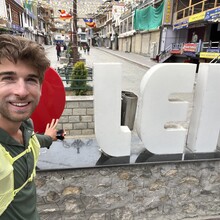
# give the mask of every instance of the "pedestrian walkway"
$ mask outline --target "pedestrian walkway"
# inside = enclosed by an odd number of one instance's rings
[[[157,64],[157,62],[153,60],[149,57],[134,53],[129,52],[125,52],[121,51],[108,49],[104,47],[95,47],[98,49],[111,54],[126,60],[137,64],[147,68],[151,68],[153,66]]]

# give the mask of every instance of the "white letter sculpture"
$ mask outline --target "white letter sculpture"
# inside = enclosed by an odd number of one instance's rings
[[[191,118],[187,143],[187,148],[192,152],[215,152],[216,150],[218,139],[220,127],[220,104],[218,95],[220,94],[220,84],[219,86],[220,78],[220,64],[200,64],[197,81],[194,100],[194,107]]]
[[[137,130],[140,137],[146,149],[155,154],[170,154],[183,153],[185,144],[186,142],[187,130],[183,128],[173,129],[165,129],[165,123],[172,121],[186,121],[188,102],[169,102],[169,96],[173,93],[192,93],[195,79],[196,68],[196,64],[189,64],[171,63],[169,64],[159,64],[152,67],[144,76],[141,82],[139,103],[138,107]]]
[[[97,141],[101,149],[107,154],[113,156],[130,156],[131,137],[131,133],[128,127],[120,125],[121,121],[121,64],[117,63],[103,63],[97,64],[97,62],[94,66],[94,104],[95,126],[95,132]]]

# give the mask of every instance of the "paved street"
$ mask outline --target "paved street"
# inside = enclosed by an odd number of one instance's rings
[[[137,95],[139,95],[139,89],[141,80],[143,76],[147,71],[150,67],[156,64],[157,63],[153,61],[148,57],[143,56],[131,53],[127,53],[118,51],[113,51],[108,49],[95,47],[91,47],[90,51],[90,55],[84,54],[84,52],[80,51],[81,55],[82,53],[82,58],[86,58],[86,65],[92,68],[94,63],[118,62],[122,63],[122,90],[134,92]],[[51,66],[55,69],[63,65],[58,61],[57,60],[55,46],[45,46],[46,50],[48,54],[48,57],[51,61]]]

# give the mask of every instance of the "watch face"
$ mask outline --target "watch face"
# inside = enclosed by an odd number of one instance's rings
[[[33,121],[34,125],[34,128],[35,132],[40,133],[44,133],[47,123],[50,123],[52,119],[59,119],[64,109],[66,100],[65,97],[65,89],[62,80],[59,75],[55,70],[50,67],[50,68],[47,69],[42,86],[42,92],[39,104],[33,113],[31,117]]]

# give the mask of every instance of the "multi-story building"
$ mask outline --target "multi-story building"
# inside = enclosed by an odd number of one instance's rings
[[[1,0],[3,1],[0,1],[0,6],[1,10],[0,11],[0,34],[3,33],[7,33],[9,31],[8,24],[8,19],[6,5],[5,0]]]
[[[5,2],[7,13],[7,23],[8,31],[14,34],[18,35],[22,35],[24,32],[24,30],[22,20],[22,13],[24,12],[23,1],[21,0],[5,0]]]
[[[172,14],[173,0],[153,0],[148,0],[140,2],[136,2],[136,4],[130,4],[120,18],[121,20],[119,26],[119,50],[128,52],[132,52],[144,55],[149,56],[154,59],[157,55],[161,49],[166,48],[167,43],[168,44],[172,42],[169,42],[172,37]],[[164,34],[166,31],[166,40]]]
[[[197,62],[210,62],[210,60],[220,55],[220,27],[219,23],[220,19],[220,0],[212,0],[208,1],[204,0],[192,0],[190,1],[177,1],[175,5],[173,17],[173,28],[175,35],[175,42],[179,47],[175,47],[175,44],[173,46],[169,56],[176,53],[175,57],[178,57],[178,54],[185,55],[190,60]],[[193,42],[193,33],[197,34],[197,38],[196,42]],[[169,53],[169,50],[166,51]]]
[[[110,49],[109,41],[111,30],[110,31],[111,23],[111,6],[112,8],[111,2],[106,1],[100,6],[99,7],[95,16],[94,17],[95,22],[96,22],[97,29],[98,30],[95,35],[94,34],[96,40],[96,44],[100,46],[109,47]]]
[[[37,17],[36,16],[33,12],[33,4],[32,4],[28,1],[27,3],[25,0],[24,5],[24,10],[22,16],[22,21],[24,29],[24,31],[23,36],[30,39],[35,40],[34,27],[34,21],[35,21]]]
[[[43,4],[38,4],[36,8],[34,9],[35,13],[37,16],[37,18],[34,23],[35,27],[35,40],[39,43],[44,44],[52,44],[52,35],[51,28],[54,27],[53,9],[51,7],[42,5]]]
[[[39,43],[44,44],[51,44],[52,40],[52,33],[50,29],[54,26],[52,17],[53,13],[53,9],[48,6],[50,5],[34,4],[34,1],[12,0],[0,0],[0,6],[2,10],[0,12],[0,33],[9,33],[23,36],[30,39],[34,40]]]
[[[105,2],[99,9],[100,13],[95,17],[97,25],[99,29],[99,46],[103,46],[122,51],[128,52],[132,52],[148,56],[161,62],[172,58],[173,59],[182,61],[188,58],[202,61],[202,59],[211,59],[219,55],[220,49],[220,28],[219,24],[220,18],[220,0],[184,0],[180,1],[166,0],[154,0],[132,1],[128,2],[122,1],[115,1],[111,0]],[[198,42],[192,42],[192,37],[194,31],[198,38]],[[109,12],[109,5],[111,5],[111,15]],[[109,34],[111,36],[109,42],[108,38]]]

